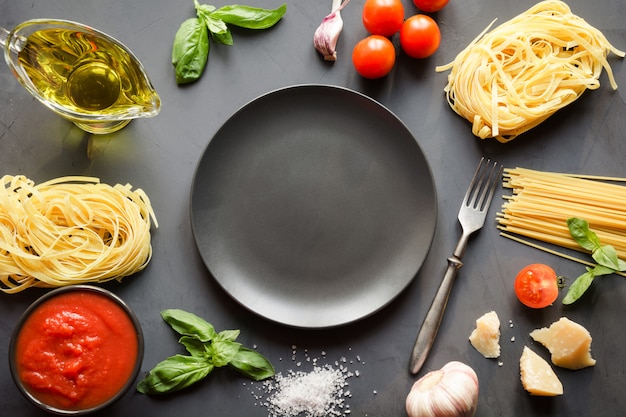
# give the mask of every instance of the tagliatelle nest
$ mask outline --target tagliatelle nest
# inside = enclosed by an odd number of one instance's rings
[[[482,139],[493,137],[502,142],[507,142],[541,123],[557,111],[576,100],[587,89],[594,90],[600,86],[599,79],[603,67],[607,72],[612,88],[618,88],[607,58],[609,52],[623,58],[625,53],[612,46],[603,34],[580,17],[573,14],[567,4],[561,1],[548,0],[539,3],[518,16],[488,32],[491,25],[482,33],[448,65],[438,67],[437,71],[451,70],[444,90],[451,108],[458,114],[472,123],[472,133]]]
[[[0,290],[9,293],[15,293],[30,287],[57,287],[72,284],[102,282],[131,275],[145,268],[152,255],[150,228],[152,219],[157,222],[147,196],[142,190],[132,190],[131,186],[101,184],[97,178],[85,177],[62,177],[38,185],[23,176],[5,176],[0,179]]]

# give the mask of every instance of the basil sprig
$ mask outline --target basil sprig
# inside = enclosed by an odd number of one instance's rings
[[[172,49],[172,63],[175,67],[176,83],[183,84],[195,81],[201,76],[206,66],[210,47],[209,42],[209,33],[212,40],[218,43],[226,45],[233,45],[233,37],[228,25],[236,26],[247,29],[261,30],[274,26],[286,13],[286,3],[275,9],[266,9],[242,5],[229,5],[218,8],[211,5],[200,4],[197,0],[193,0],[197,17],[188,19],[183,22],[176,33]]]
[[[561,302],[564,304],[571,304],[579,299],[591,285],[595,277],[604,275],[608,275],[618,271],[626,271],[626,262],[619,259],[614,247],[610,245],[602,245],[596,233],[590,230],[588,222],[584,220],[576,218],[571,218],[567,220],[568,228],[571,236],[581,247],[591,252],[592,257],[596,263],[593,268],[586,267],[587,271],[576,279],[569,288],[567,293]]]
[[[199,78],[203,72],[206,65],[209,51],[209,47],[208,30],[206,25],[196,18],[191,18],[186,20],[182,23],[175,36],[172,52],[172,63],[175,67],[176,79],[177,83],[181,84],[193,81]]]
[[[187,387],[205,378],[217,367],[228,366],[248,377],[257,381],[271,377],[276,373],[270,361],[254,350],[244,347],[235,340],[240,335],[240,330],[225,330],[217,333],[212,325],[203,319],[191,313],[177,309],[169,309],[161,312],[161,316],[175,331],[181,335],[179,341],[185,348],[190,355],[178,354],[167,358],[156,365],[137,385],[137,391],[146,394],[161,394],[177,391]]]

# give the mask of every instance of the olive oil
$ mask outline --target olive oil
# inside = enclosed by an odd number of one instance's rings
[[[139,63],[135,58],[120,46],[97,34],[84,31],[62,28],[49,28],[36,31],[28,36],[26,44],[19,54],[19,62],[41,96],[53,106],[74,113],[100,116],[106,118],[152,111],[160,105],[158,96],[150,84]]]

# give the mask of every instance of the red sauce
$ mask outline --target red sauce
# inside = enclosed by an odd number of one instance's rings
[[[133,373],[138,354],[138,338],[132,321],[126,312],[114,301],[99,293],[90,291],[74,291],[60,294],[45,301],[30,314],[24,323],[17,340],[15,351],[18,375],[30,394],[43,403],[64,410],[80,410],[95,407],[112,398],[127,382]]]

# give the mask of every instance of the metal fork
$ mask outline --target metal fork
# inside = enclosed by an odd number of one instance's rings
[[[465,196],[458,215],[458,220],[462,228],[462,234],[452,255],[447,260],[448,266],[438,290],[426,315],[415,342],[411,356],[410,369],[413,374],[417,374],[428,356],[440,326],[453,284],[459,269],[463,266],[462,260],[470,235],[479,230],[483,227],[489,207],[493,197],[496,186],[499,181],[503,167],[495,162],[492,164],[483,157],[478,165]]]

